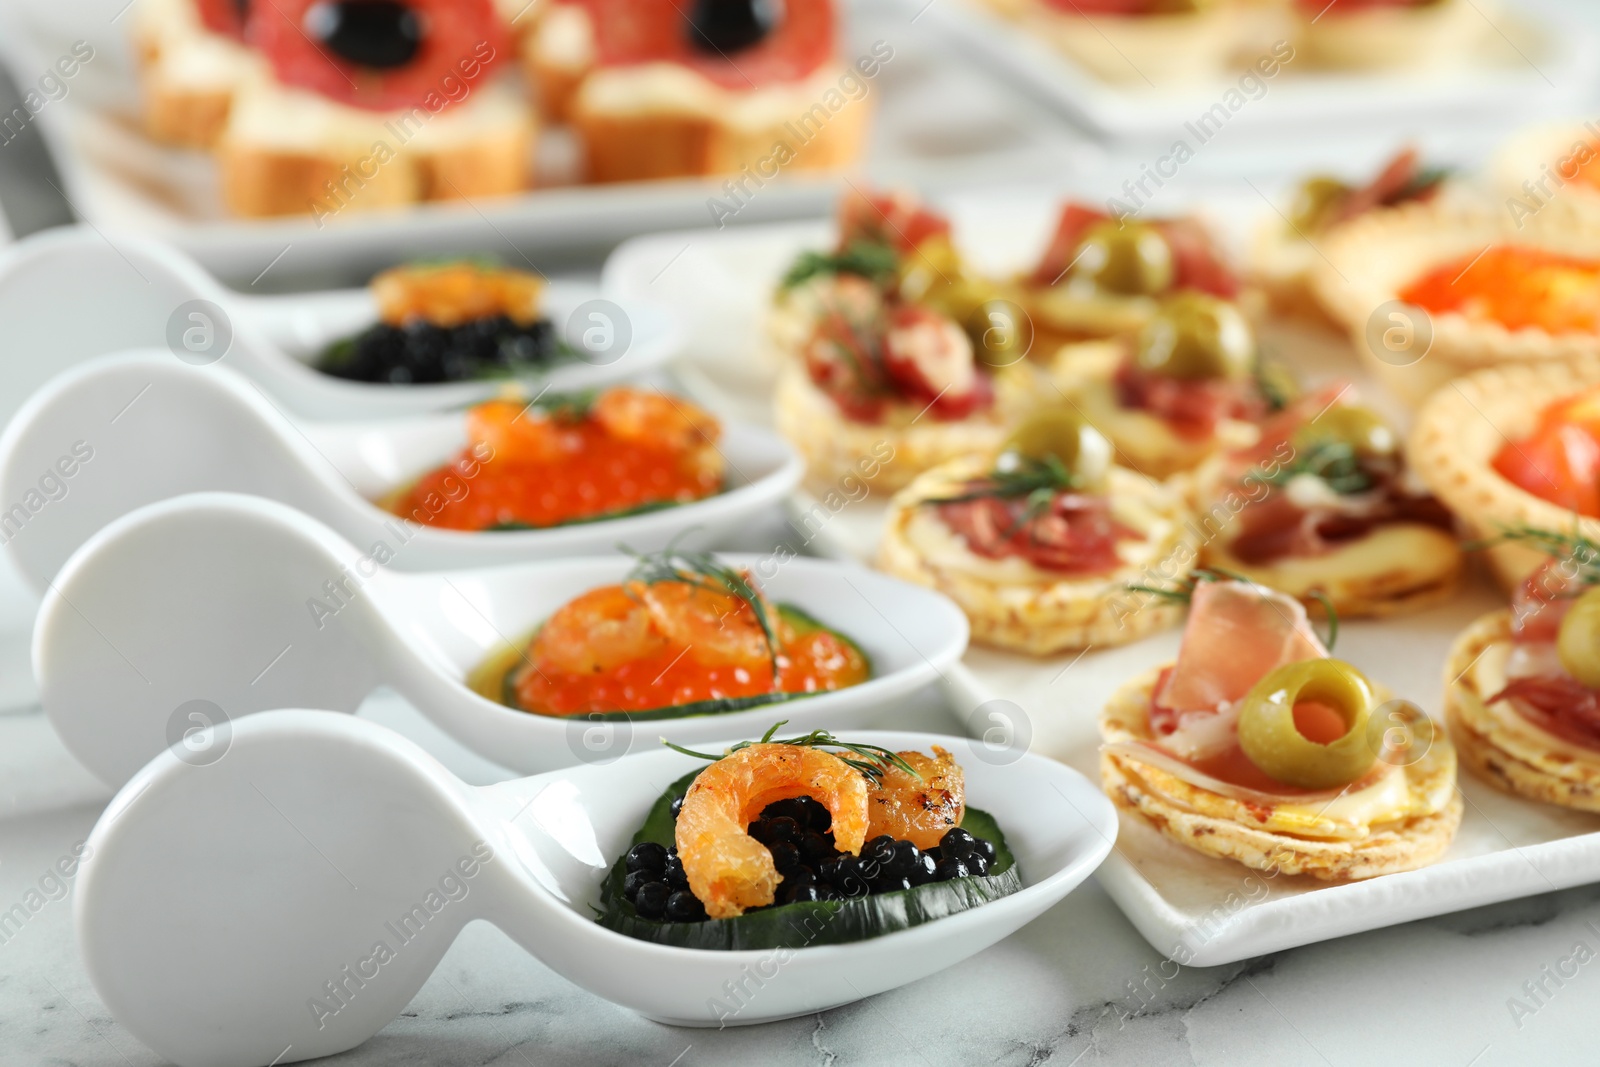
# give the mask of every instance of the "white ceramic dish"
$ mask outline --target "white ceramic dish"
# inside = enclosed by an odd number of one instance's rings
[[[1600,880],[1600,819],[1503,795],[1462,771],[1466,813],[1458,838],[1441,862],[1420,871],[1331,887],[1306,879],[1274,878],[1182,848],[1139,822],[1125,818],[1115,854],[1099,869],[1100,882],[1156,949],[1183,965],[1212,965],[1465,908]],[[794,253],[829,239],[826,227],[785,225],[728,233],[647,236],[620,248],[606,268],[606,280],[620,293],[664,290],[689,331],[679,375],[702,400],[752,420],[770,419],[770,368],[734,358],[758,342],[767,294]],[[1176,656],[1177,630],[1125,648],[1037,659],[974,647],[949,674],[953,707],[976,737],[998,730],[1013,744],[1058,758],[1098,781],[1098,712],[1119,684]],[[1504,602],[1488,589],[1470,588],[1450,603],[1418,616],[1341,626],[1339,653],[1437,716],[1442,700],[1440,672],[1451,640],[1472,620]],[[992,270],[1014,269],[1035,253],[1028,243],[1049,217],[1037,202],[974,197],[947,200],[959,243]],[[839,506],[798,493],[792,500],[793,526],[813,553],[866,562],[875,552],[884,516],[883,503],[874,495]],[[1263,337],[1263,343],[1313,383],[1335,376],[1356,380],[1365,398],[1398,414],[1343,344],[1323,333],[1283,330]],[[1242,235],[1251,205],[1218,202],[1233,237]],[[687,243],[692,249],[663,274],[661,265]]]
[[[1018,860],[1025,887],[1011,896],[908,930],[844,945],[724,952],[663,947],[611,932],[592,921],[600,883],[668,784],[703,762],[663,749],[602,767],[582,767],[475,789],[464,785],[418,747],[378,725],[321,712],[277,711],[237,724],[224,757],[203,767],[162,752],[115,797],[91,835],[74,902],[79,940],[90,978],[113,1017],[158,1054],[186,1067],[255,1067],[328,1055],[360,1044],[400,1013],[468,921],[488,920],[573,983],[658,1021],[687,1026],[745,1025],[816,1012],[894,988],[961,962],[1031,921],[1081,883],[1111,847],[1116,822],[1108,802],[1075,771],[1033,756],[1003,768],[966,760],[968,798],[995,816]],[[850,732],[849,738],[902,750],[951,741],[928,734]],[[730,1002],[729,983],[761,973],[738,1012],[714,1010]]]
[[[72,551],[96,530],[138,506],[189,492],[222,490],[253,493],[293,505],[365,548],[406,535],[391,565],[400,570],[429,570],[612,551],[620,541],[640,550],[655,550],[681,534],[688,545],[708,545],[717,535],[783,498],[799,477],[799,460],[771,431],[726,424],[719,447],[727,458],[727,490],[715,496],[654,512],[537,530],[472,533],[408,524],[370,501],[453,459],[467,444],[463,411],[367,422],[300,422],[282,413],[253,384],[221,367],[191,367],[167,353],[138,352],[93,359],[58,376],[28,400],[0,436],[0,498],[8,502],[5,549],[36,589],[43,590]]]
[[[1025,89],[1070,116],[1114,138],[1186,136],[1186,127],[1231,91],[1244,105],[1228,105],[1228,130],[1250,126],[1256,133],[1312,128],[1349,130],[1376,123],[1403,124],[1410,133],[1434,124],[1459,122],[1464,115],[1499,115],[1511,120],[1579,105],[1588,91],[1585,71],[1593,67],[1600,45],[1593,33],[1564,16],[1557,32],[1557,12],[1540,10],[1541,4],[1519,4],[1516,15],[1496,14],[1477,61],[1456,71],[1430,76],[1299,71],[1291,63],[1265,94],[1239,84],[1237,74],[1212,84],[1156,88],[1141,84],[1113,85],[1099,79],[1037,35],[970,0],[928,3],[923,0],[896,0],[907,11],[924,19],[995,75]]]
[[[966,648],[967,623],[955,606],[937,594],[855,566],[803,558],[727,556],[729,564],[750,569],[774,601],[790,603],[855,639],[873,663],[873,678],[856,687],[722,715],[633,723],[539,716],[512,709],[468,689],[467,674],[508,643],[520,643],[559,606],[594,587],[621,582],[635,561],[619,554],[493,568],[403,575],[376,566],[369,554],[292,508],[251,496],[204,494],[166,501],[129,514],[90,539],[58,574],[35,623],[33,663],[43,706],[72,754],[104,780],[117,785],[191,725],[185,707],[213,720],[293,705],[352,711],[379,684],[391,687],[463,744],[489,759],[525,774],[619,756],[665,732],[694,743],[741,732],[759,734],[780,718],[802,730],[856,725],[875,708],[937,681]],[[389,537],[397,555],[409,551]]]
[[[398,387],[348,381],[322,374],[310,365],[332,341],[356,334],[377,320],[376,306],[367,289],[276,296],[251,295],[225,288],[188,256],[154,239],[118,235],[114,244],[87,226],[38,233],[0,252],[0,322],[6,323],[6,344],[13,357],[0,364],[0,422],[25,397],[54,374],[87,358],[136,347],[169,347],[176,357],[200,365],[218,364],[246,376],[278,404],[300,416],[322,419],[381,418],[458,407],[495,394],[508,383],[498,380]],[[681,332],[664,308],[647,301],[608,302],[594,286],[555,281],[546,290],[545,311],[557,331],[577,348],[590,331],[592,352],[514,381],[531,391],[584,389],[657,370],[678,352]]]

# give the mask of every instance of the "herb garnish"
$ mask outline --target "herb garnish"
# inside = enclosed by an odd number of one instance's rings
[[[883,282],[893,275],[898,265],[898,254],[887,245],[875,242],[855,240],[838,252],[807,251],[798,258],[783,278],[780,288],[791,289],[817,276],[835,274],[850,274],[864,277],[875,282]]]
[[[772,690],[779,690],[779,643],[776,628],[765,600],[743,573],[720,563],[709,553],[682,551],[670,543],[664,550],[649,554],[637,552],[624,545],[618,547],[636,558],[636,564],[623,581],[624,586],[636,582],[648,585],[663,582],[681,582],[718,594],[732,595],[749,605],[765,637],[772,669]]]
[[[1321,480],[1340,495],[1351,495],[1367,491],[1375,486],[1373,479],[1361,462],[1360,455],[1349,443],[1331,438],[1324,438],[1309,446],[1265,481],[1276,487],[1281,487],[1298,475],[1310,475]]]
[[[719,754],[708,754],[682,747],[662,738],[662,743],[667,747],[686,755],[714,762],[754,744],[770,744],[790,745],[822,749],[836,748],[852,754],[858,758],[832,753],[875,784],[880,784],[886,767],[893,766],[921,779],[920,773],[898,754],[880,746],[841,741],[826,730],[815,730],[801,737],[774,740],[775,733],[789,721],[784,719],[771,726],[758,741],[741,741]]]
[[[925,504],[963,503],[983,499],[1026,499],[1025,509],[1013,528],[1019,528],[1045,512],[1058,493],[1078,488],[1080,479],[1053,453],[1041,458],[1010,453],[1014,461],[1010,465],[996,468],[982,479],[969,484],[964,491],[951,496],[924,500]]]
[[[1600,585],[1600,543],[1577,532],[1566,534],[1524,525],[1504,527],[1495,537],[1464,543],[1462,547],[1467,551],[1477,551],[1508,542],[1528,542],[1553,559],[1570,559],[1579,566],[1578,574],[1572,576],[1584,585]]]

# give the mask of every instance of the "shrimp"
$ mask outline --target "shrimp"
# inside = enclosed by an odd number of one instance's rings
[[[680,452],[688,452],[701,446],[715,443],[720,437],[720,426],[715,417],[692,403],[655,392],[617,386],[605,392],[595,400],[593,415],[609,434],[619,439],[636,441]]]
[[[490,456],[523,462],[549,462],[558,459],[563,451],[562,430],[552,419],[536,408],[512,400],[493,400],[474,407],[467,415],[467,433],[471,441],[487,445],[492,450]]]
[[[771,656],[766,637],[750,605],[741,598],[689,582],[664,581],[637,584],[630,589],[647,607],[657,629],[671,642],[686,647],[689,658],[706,666],[741,666],[753,671],[770,670]],[[767,605],[768,618],[776,620],[777,612]]]
[[[960,825],[965,812],[963,771],[947,750],[934,745],[932,757],[916,751],[900,752],[899,756],[918,772],[919,778],[892,764],[886,767],[879,785],[869,791],[869,813],[868,838],[886,834],[897,840],[909,840],[919,848],[926,849],[938,845],[945,832]]]
[[[713,919],[740,916],[746,909],[773,904],[779,878],[769,850],[748,835],[747,828],[771,802],[808,795],[829,808],[836,847],[842,852],[859,855],[867,827],[867,783],[861,773],[836,756],[811,747],[760,742],[734,752],[704,769],[687,791],[676,825],[676,846],[691,889]]]
[[[593,590],[568,603],[555,612],[540,630],[532,644],[531,659],[542,671],[578,674],[596,673],[654,655],[667,648],[670,642],[654,628],[649,610],[620,586],[609,586]]]

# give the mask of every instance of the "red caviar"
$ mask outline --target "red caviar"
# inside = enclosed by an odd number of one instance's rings
[[[772,650],[750,601],[687,581],[632,582],[593,590],[560,608],[534,638],[512,680],[518,706],[535,713],[558,716],[594,712],[643,711],[710,700],[755,696],[772,692],[807,693],[844,688],[866,680],[870,669],[862,652],[844,637],[766,605],[777,639],[777,683],[774,687]]]
[[[1600,390],[1592,390],[1554,402],[1542,411],[1536,429],[1525,438],[1504,444],[1494,459],[1493,468],[1504,478],[1533,495],[1583,515],[1600,518]]]
[[[543,409],[512,401],[492,401],[473,409],[468,418],[469,447],[455,461],[428,474],[388,504],[390,511],[423,524],[461,530],[483,530],[505,525],[545,527],[658,505],[683,504],[715,494],[721,489],[725,464],[715,445],[721,430],[714,417],[684,400],[633,388],[615,388],[600,395],[589,408],[565,406]]]

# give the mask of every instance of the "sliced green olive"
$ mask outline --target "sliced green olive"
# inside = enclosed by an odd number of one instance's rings
[[[1339,204],[1352,190],[1344,183],[1329,176],[1315,176],[1304,181],[1298,189],[1290,210],[1289,218],[1293,227],[1303,234],[1312,234],[1323,229],[1332,217]]]
[[[1558,633],[1557,649],[1561,663],[1570,675],[1583,685],[1592,688],[1600,688],[1600,588],[1590,588],[1579,597],[1562,620]]]
[[[1248,321],[1234,305],[1218,298],[1197,292],[1183,292],[1168,301],[1140,333],[1135,362],[1145,372],[1185,380],[1221,379],[1244,380],[1252,374],[1255,363],[1255,339]]]
[[[966,279],[960,256],[947,236],[934,236],[926,239],[901,257],[897,273],[898,292],[905,301],[916,303],[936,303],[944,291]]]
[[[1035,337],[1032,320],[1019,304],[996,295],[986,300],[966,317],[961,319],[972,342],[976,357],[986,365],[997,368],[1009,366],[1024,358],[1032,348]]]
[[[1088,491],[1101,490],[1107,482],[1112,461],[1113,450],[1109,440],[1076,412],[1068,408],[1057,407],[1037,411],[1018,424],[1002,446],[1002,466],[1007,456],[1020,456],[1039,461],[1054,457],[1073,476],[1076,487]]]
[[[1107,220],[1091,227],[1077,248],[1072,269],[1073,277],[1089,279],[1098,287],[1109,292],[1128,296],[1153,295],[1167,291],[1174,282],[1174,266],[1171,247],[1157,230],[1148,225]]]
[[[1386,456],[1395,454],[1399,446],[1397,435],[1385,421],[1370,409],[1355,405],[1335,405],[1296,431],[1291,442],[1297,450],[1308,451],[1321,442],[1334,441],[1349,445],[1356,453],[1369,456]]]
[[[1368,722],[1375,699],[1370,684],[1356,668],[1340,660],[1319,658],[1278,667],[1255,685],[1242,703],[1237,732],[1244,754],[1264,773],[1283,784],[1309,789],[1329,789],[1355,782],[1374,764],[1377,755],[1368,741]],[[1296,719],[1309,719],[1312,712],[1330,708],[1344,722],[1345,732],[1326,744],[1309,739]]]

